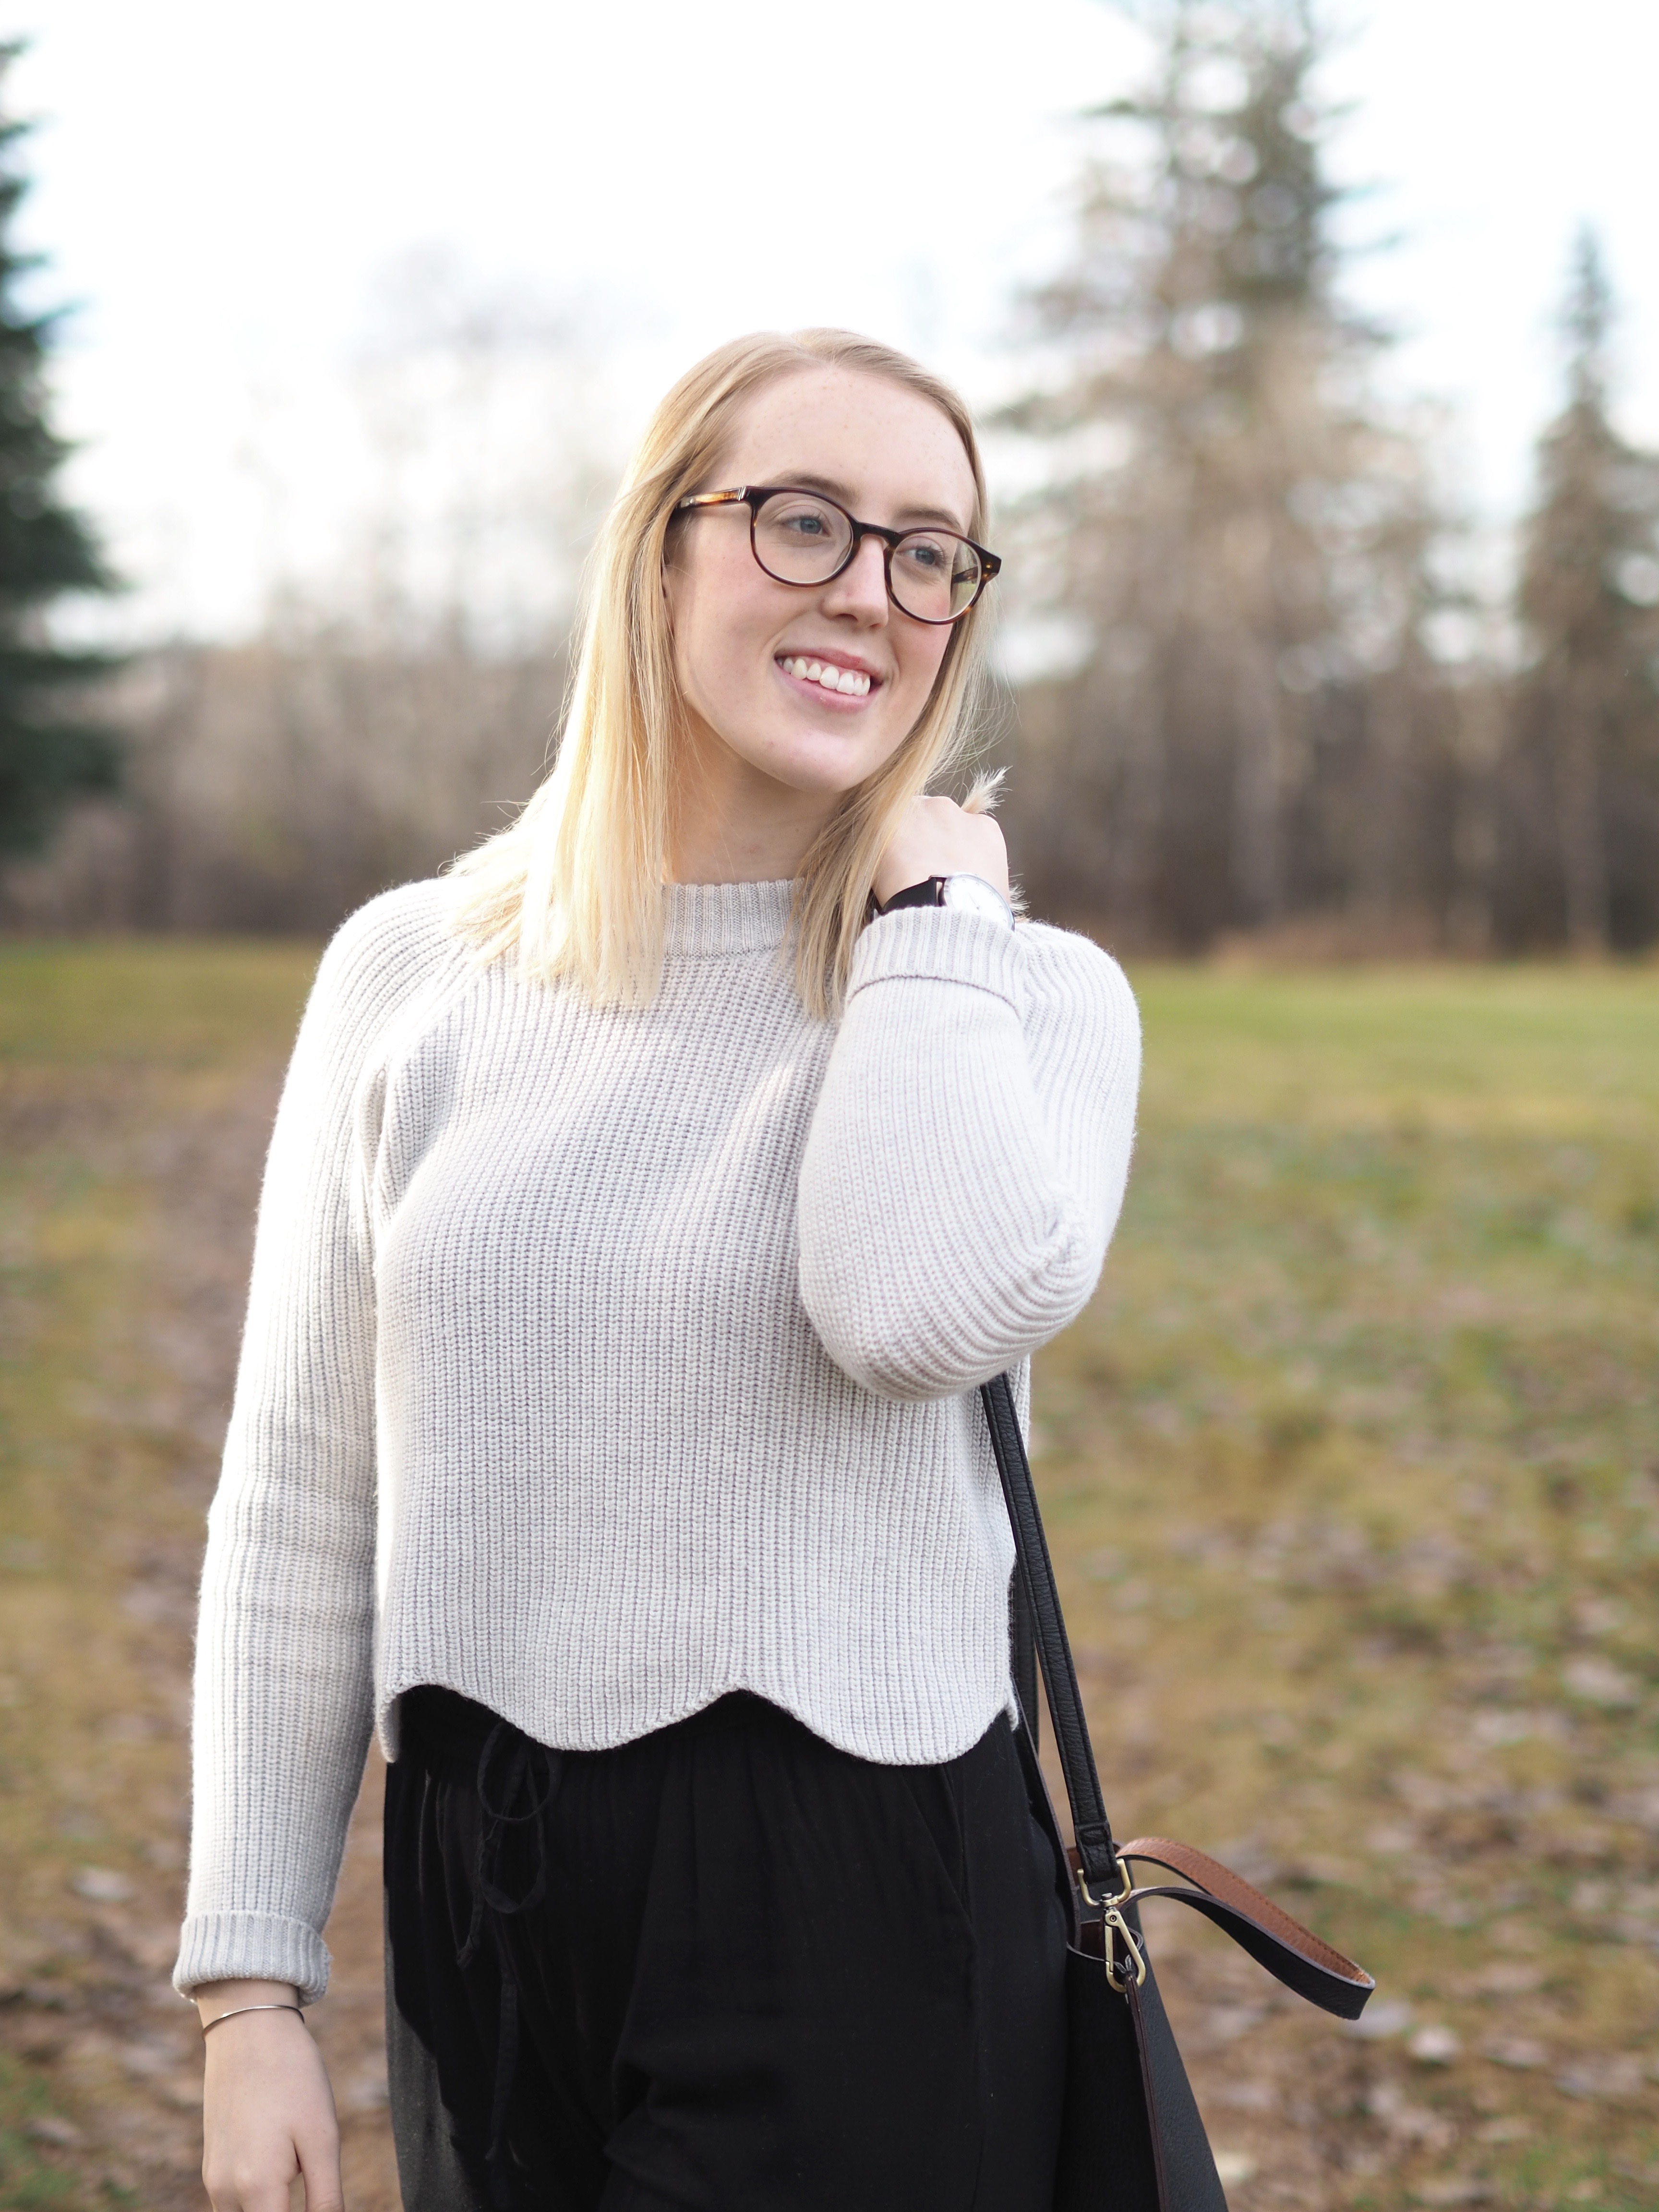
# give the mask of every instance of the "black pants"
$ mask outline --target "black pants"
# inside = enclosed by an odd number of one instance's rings
[[[607,1753],[553,1753],[446,1690],[417,1690],[403,1700],[404,1752],[390,1771],[385,1819],[392,2115],[406,2212],[450,2212],[483,2205],[574,2212],[1049,2212],[1064,2064],[1064,1917],[1053,1846],[1031,1810],[1012,1733],[1003,1719],[968,1753],[939,1767],[884,1767],[837,1751],[768,1702],[734,1695],[684,1722]]]

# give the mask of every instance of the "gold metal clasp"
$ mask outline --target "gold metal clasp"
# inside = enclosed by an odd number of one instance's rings
[[[1086,1880],[1079,1871],[1078,1877],[1079,1887],[1085,1900],[1092,1908],[1097,1911],[1121,1906],[1132,1898],[1134,1889],[1134,1880],[1127,1858],[1120,1856],[1118,1865],[1123,1885],[1115,1897],[1106,1899],[1098,1899],[1091,1892]]]
[[[1114,1990],[1126,1995],[1132,1979],[1136,1989],[1145,1984],[1147,1971],[1146,1958],[1115,1903],[1108,1906],[1103,1917],[1106,1934],[1104,1965],[1107,1979]],[[1115,1937],[1121,1937],[1129,1958],[1120,1970],[1115,1960]]]

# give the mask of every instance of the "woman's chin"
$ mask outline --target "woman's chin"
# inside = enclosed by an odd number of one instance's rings
[[[900,741],[883,742],[883,733],[865,723],[855,729],[793,729],[756,743],[724,740],[731,750],[754,769],[781,785],[794,791],[837,796],[856,788],[880,769]]]

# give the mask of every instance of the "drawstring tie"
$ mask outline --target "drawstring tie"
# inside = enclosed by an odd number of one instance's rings
[[[510,2212],[512,2197],[504,2160],[506,2121],[517,2073],[519,2050],[518,1990],[500,1923],[540,1904],[546,1892],[548,1875],[543,1816],[557,1793],[562,1771],[559,1753],[527,1737],[506,1720],[497,1720],[484,1741],[477,1761],[477,1793],[480,1819],[473,1904],[468,1933],[456,1956],[459,1966],[465,1968],[476,1956],[483,1934],[486,1908],[494,1917],[492,1933],[500,1970],[498,2045],[486,2165],[496,2212]],[[516,1897],[504,1887],[504,1855],[507,1846],[527,1826],[533,1839],[533,1867],[527,1887]],[[497,1753],[501,1751],[499,1802],[491,1802],[491,1773]]]

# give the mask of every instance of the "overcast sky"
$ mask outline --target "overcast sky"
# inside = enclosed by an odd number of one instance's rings
[[[26,236],[52,256],[50,295],[79,302],[58,374],[64,427],[84,443],[72,479],[136,585],[121,619],[134,632],[246,626],[279,575],[336,562],[374,478],[362,430],[365,367],[412,271],[447,271],[451,290],[580,334],[604,374],[564,390],[600,442],[623,441],[672,375],[711,343],[743,329],[827,320],[864,328],[922,352],[985,399],[1006,380],[1009,300],[1062,248],[1064,193],[1086,143],[1074,112],[1133,85],[1145,52],[1131,25],[1098,0],[33,0],[10,16],[33,48],[13,77],[17,104],[40,119]],[[1357,271],[1353,289],[1402,331],[1389,380],[1452,404],[1462,490],[1490,517],[1512,514],[1526,495],[1530,440],[1558,388],[1549,320],[1576,224],[1597,223],[1626,310],[1620,333],[1626,426],[1659,439],[1659,289],[1652,98],[1659,76],[1659,4],[1636,0],[1371,0],[1326,81],[1356,107],[1334,151],[1339,172],[1382,188],[1349,218],[1362,233],[1404,236]]]

